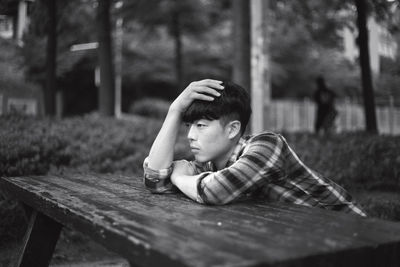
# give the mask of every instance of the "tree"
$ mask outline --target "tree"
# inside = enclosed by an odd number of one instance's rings
[[[57,31],[56,33],[57,25],[57,0],[46,0],[45,5],[46,3],[48,18],[49,18],[47,26],[47,34],[46,57],[46,83],[44,96],[45,100],[45,114],[51,116],[55,116],[55,101],[56,103],[55,94],[57,89],[56,80],[56,73],[57,67],[56,63],[57,55]]]
[[[184,38],[188,36],[198,36],[210,30],[210,27],[215,26],[220,21],[221,15],[226,8],[226,1],[218,1],[204,0],[200,1],[194,0],[149,0],[145,1],[138,0],[125,3],[123,12],[124,20],[128,22],[134,21],[141,24],[145,30],[154,33],[164,26],[174,41],[174,65],[176,85],[182,89],[184,82],[185,71],[184,48]]]
[[[317,44],[326,51],[333,48],[339,51],[339,47],[337,41],[342,39],[337,36],[341,28],[346,25],[351,26],[355,25],[359,31],[359,36],[358,40],[360,51],[360,61],[362,94],[364,101],[364,107],[366,122],[366,131],[374,133],[377,132],[374,97],[368,51],[368,34],[366,24],[367,20],[367,16],[374,16],[380,21],[389,21],[393,15],[393,5],[399,5],[395,1],[379,0],[345,0],[320,1],[316,0],[300,1],[277,0],[273,2],[274,13],[276,17],[278,12],[286,11],[283,16],[276,18],[289,20],[289,32],[297,28],[299,32],[303,32],[303,35],[297,34],[304,41],[289,47],[296,47],[296,51],[292,51],[276,47],[276,50],[271,53],[275,64],[274,70],[278,72],[278,75],[272,75],[275,81],[280,74],[284,80],[289,76],[293,80],[297,80],[295,75],[301,73],[295,69],[293,73],[293,66],[300,62],[298,58],[282,55],[285,51],[305,59],[303,63],[311,61],[304,57],[305,54],[310,58],[315,57],[319,54],[315,44]],[[291,58],[292,62],[288,69],[291,71],[279,69],[282,65],[278,65],[278,69],[276,63],[282,62],[279,56],[285,56],[282,58]],[[393,29],[398,28],[398,23],[389,23],[389,28]],[[289,36],[286,34],[278,33],[274,39]],[[288,44],[283,41],[272,44],[278,45],[283,42],[283,48]],[[308,69],[307,64],[302,64],[304,69]],[[298,52],[303,50],[303,56]],[[309,66],[312,67],[318,66],[315,64]],[[342,74],[348,75],[349,71]],[[291,40],[299,40],[297,37]],[[288,88],[288,86],[282,86],[282,88]],[[310,51],[311,47],[315,51]],[[341,69],[335,72],[341,72]],[[356,10],[357,14],[353,11]]]
[[[314,89],[314,80],[316,76],[323,74],[327,76],[328,81],[334,84],[336,90],[341,91],[344,86],[343,80],[347,83],[350,79],[349,75],[356,71],[349,72],[350,65],[343,69],[346,62],[344,57],[340,50],[340,41],[339,30],[346,22],[348,18],[341,13],[336,1],[319,1],[315,0],[301,1],[293,1],[280,0],[276,1],[269,1],[270,12],[269,12],[270,52],[271,63],[272,97],[302,97],[311,96]],[[338,73],[341,75],[341,79],[335,79]]]
[[[366,131],[372,133],[378,133],[375,108],[374,91],[371,72],[369,48],[369,40],[367,24],[367,20],[369,16],[375,16],[379,20],[385,20],[389,21],[393,15],[392,9],[392,5],[397,4],[392,1],[380,0],[355,0],[355,4],[357,11],[357,26],[359,35],[357,40],[359,48],[359,61],[361,72],[362,90],[363,92],[364,108],[366,123]]]
[[[98,48],[98,53],[100,69],[100,78],[99,103],[99,111],[101,115],[108,116],[115,116],[115,73],[114,69],[112,48],[111,33],[111,18],[110,16],[111,0],[99,0],[97,8],[97,30],[99,47]]]
[[[372,82],[369,51],[369,42],[367,24],[367,9],[366,0],[354,0],[357,8],[357,24],[359,32],[358,43],[359,47],[360,61],[360,66],[362,75],[362,82],[364,105],[365,114],[366,122],[366,131],[373,133],[378,133],[375,109],[374,92]]]
[[[57,34],[56,30],[57,26],[57,0],[39,0],[37,5],[45,8],[45,16],[47,19],[42,27],[41,33],[46,39],[46,60],[45,67],[46,71],[44,93],[44,106],[45,114],[51,116],[55,116],[55,101],[56,79],[56,75],[57,43]],[[14,0],[6,0],[0,6],[0,10],[13,15],[16,19],[17,13],[18,1]],[[16,23],[14,23],[14,28],[16,28]]]
[[[80,84],[81,80],[76,79],[73,86],[67,87],[65,82],[66,74],[75,68],[76,64],[84,58],[91,58],[92,63],[94,60],[93,53],[75,52],[70,51],[71,45],[84,42],[89,42],[95,40],[93,32],[94,18],[94,10],[92,2],[79,0],[62,1],[58,1],[55,7],[56,13],[56,23],[50,22],[48,5],[52,1],[44,0],[39,0],[32,3],[30,9],[30,21],[28,28],[23,37],[23,41],[24,45],[21,49],[23,60],[22,64],[25,70],[25,77],[29,80],[37,84],[41,87],[43,92],[53,94],[53,96],[47,96],[47,105],[54,105],[51,109],[61,111],[54,102],[56,93],[62,91],[67,94],[70,89],[80,88]],[[53,43],[54,49],[52,53],[55,53],[54,61],[50,61],[50,57],[47,54],[49,28],[53,27],[53,34],[55,30],[56,39]],[[49,83],[49,75],[50,71],[54,71],[54,80]],[[50,88],[53,92],[46,89]],[[53,67],[49,66],[53,63]],[[53,85],[57,84],[57,88]]]
[[[23,53],[27,67],[28,78],[32,73],[34,77],[37,72],[41,72],[41,78],[35,77],[37,82],[39,80],[43,81],[44,109],[46,115],[51,116],[55,116],[55,93],[57,88],[56,84],[57,70],[57,28],[58,24],[57,17],[57,0],[40,0],[35,2],[35,5],[32,12],[31,25],[29,26],[28,35],[24,36],[24,40]],[[32,45],[34,42],[41,51],[34,49],[36,45]],[[31,63],[30,55],[35,59]],[[40,25],[37,21],[40,17],[41,22]]]
[[[251,57],[250,20],[250,4],[248,0],[233,0],[233,7],[234,29],[234,39],[233,37],[234,46],[233,76],[234,83],[235,82],[250,90],[251,86],[251,66],[250,61]]]

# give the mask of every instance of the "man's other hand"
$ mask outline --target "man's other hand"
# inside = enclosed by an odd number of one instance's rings
[[[173,166],[173,171],[170,178],[172,183],[182,192],[191,199],[195,201],[199,201],[197,195],[198,197],[197,188],[198,180],[202,174],[196,175],[195,170],[191,164],[191,163],[185,160],[181,160],[179,161],[174,161]]]
[[[176,177],[186,175],[191,176],[195,175],[195,173],[194,169],[188,161],[184,160],[180,160],[178,161],[174,161],[173,164],[173,171],[171,175],[171,181],[173,182]]]

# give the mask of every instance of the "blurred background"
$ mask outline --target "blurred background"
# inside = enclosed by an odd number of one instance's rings
[[[105,0],[0,0],[0,176],[62,174],[70,172],[119,173],[134,177],[142,176],[142,162],[148,152],[171,102],[191,81],[209,78],[234,81],[250,91],[252,98],[253,115],[250,132],[271,130],[283,133],[302,159],[311,167],[349,189],[372,217],[400,221],[400,20],[400,0],[217,0],[133,0],[127,1]],[[26,217],[21,207],[0,189],[0,266],[11,264],[26,226]],[[94,260],[112,256],[83,236],[68,229],[62,235],[53,263]],[[191,158],[182,131],[175,152],[175,158]],[[329,112],[324,113],[317,92],[322,87],[331,93]]]
[[[315,116],[313,98],[316,76],[323,76],[329,88],[335,92],[338,108],[337,131],[359,130],[365,128],[367,112],[364,105],[376,112],[377,128],[384,133],[400,133],[400,116],[398,108],[400,104],[399,35],[399,16],[398,1],[382,0],[361,1],[369,37],[366,41],[358,33],[360,25],[357,21],[358,11],[356,1],[330,1],[326,3],[315,0],[301,1],[272,0],[247,2],[228,0],[189,0],[109,1],[80,0],[62,1],[2,0],[0,7],[0,65],[0,114],[17,112],[34,115],[47,115],[61,117],[80,115],[94,111],[113,116],[134,112],[146,105],[145,99],[152,98],[168,101],[173,100],[189,82],[207,77],[233,80],[250,90],[258,91],[257,100],[264,108],[255,108],[255,113],[264,113],[259,130],[313,131]],[[369,59],[369,73],[365,74],[367,94],[363,88],[360,55],[361,41],[365,42]]]

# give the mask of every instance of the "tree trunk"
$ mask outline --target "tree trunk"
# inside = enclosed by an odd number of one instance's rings
[[[251,133],[254,134],[259,133],[265,130],[264,123],[265,104],[269,104],[270,100],[270,71],[269,67],[268,26],[267,22],[268,16],[268,0],[252,0],[251,3],[251,101],[252,109],[253,113],[251,121]]]
[[[172,17],[172,29],[175,45],[175,64],[176,82],[179,89],[179,90],[183,90],[183,79],[182,58],[182,42],[181,37],[182,39],[180,20],[180,13],[175,11]]]
[[[46,6],[48,10],[49,22],[48,21],[47,36],[46,59],[46,74],[45,97],[45,114],[51,116],[55,116],[55,103],[56,81],[56,72],[57,64],[56,66],[57,48],[57,35],[56,30],[57,26],[56,13],[57,8],[56,5],[57,0],[46,0]]]
[[[97,15],[97,30],[99,47],[98,48],[98,53],[100,69],[100,77],[99,100],[99,113],[104,116],[115,116],[115,78],[112,49],[111,30],[111,17],[110,12],[111,4],[111,0],[98,0]]]
[[[123,19],[124,18],[120,17],[116,19],[115,36],[115,93],[115,114],[116,118],[120,118],[121,117],[121,113],[122,87],[122,60],[123,38]]]
[[[246,0],[233,0],[234,24],[234,46],[233,77],[233,81],[238,84],[249,90],[250,90],[251,86],[251,70],[250,59],[251,55],[250,40],[250,1]]]
[[[367,25],[367,13],[366,0],[355,0],[356,5],[357,9],[357,24],[359,32],[358,42],[359,48],[361,73],[363,93],[364,106],[366,122],[366,131],[372,133],[378,133],[375,109],[374,92],[372,82],[371,69],[370,64],[369,45],[369,41]]]

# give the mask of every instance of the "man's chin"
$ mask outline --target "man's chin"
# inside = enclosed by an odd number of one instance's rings
[[[194,157],[196,161],[201,163],[205,163],[209,161],[210,160],[205,157],[200,156],[198,155],[194,155]]]

